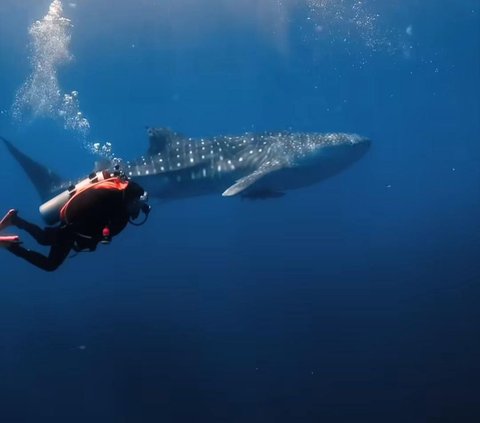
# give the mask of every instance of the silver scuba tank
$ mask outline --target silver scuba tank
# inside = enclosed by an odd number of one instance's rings
[[[60,221],[60,212],[64,205],[80,190],[91,184],[107,179],[114,175],[107,171],[100,171],[95,173],[91,173],[88,177],[74,185],[72,185],[66,190],[46,202],[39,207],[39,210],[45,222],[49,225],[54,225]]]

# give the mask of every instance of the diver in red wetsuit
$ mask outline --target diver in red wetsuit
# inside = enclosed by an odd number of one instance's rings
[[[109,243],[112,237],[120,233],[129,222],[135,224],[133,220],[137,218],[142,210],[145,215],[145,221],[150,210],[147,200],[146,192],[136,183],[121,176],[109,175],[99,181],[97,177],[93,182],[69,195],[68,199],[59,211],[59,224],[55,226],[50,226],[43,229],[19,217],[17,211],[13,209],[9,211],[0,224],[0,230],[11,225],[28,232],[40,245],[51,246],[48,257],[39,253],[22,247],[17,237],[6,237],[0,244],[12,253],[26,260],[32,264],[46,271],[56,270],[64,261],[71,250],[79,252],[88,251],[94,251],[99,243]]]

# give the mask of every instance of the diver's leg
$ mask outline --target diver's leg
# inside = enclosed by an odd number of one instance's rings
[[[56,239],[57,228],[47,228],[43,229],[38,226],[27,221],[21,218],[16,214],[12,218],[12,224],[20,229],[24,230],[28,233],[41,245],[53,245]]]
[[[22,258],[41,269],[48,271],[54,271],[61,265],[68,255],[71,249],[71,244],[65,243],[61,243],[52,246],[48,257],[34,251],[21,247],[20,244],[13,244],[6,249],[17,256]]]

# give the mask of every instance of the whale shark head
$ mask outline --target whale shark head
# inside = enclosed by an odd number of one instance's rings
[[[278,184],[281,189],[290,189],[303,186],[307,186],[316,183],[339,173],[348,168],[354,163],[364,156],[369,150],[371,143],[370,139],[356,134],[340,133],[305,133],[300,136],[295,137],[285,146],[287,163],[286,170],[283,174],[282,181]]]
[[[337,133],[283,133],[271,135],[270,144],[263,162],[248,175],[240,179],[221,195],[228,196],[240,194],[249,195],[253,192],[279,192],[308,186],[319,182],[344,170],[359,159],[369,150],[370,140],[357,134]],[[250,150],[251,154],[255,150]]]
[[[317,134],[307,135],[307,140],[303,142],[303,149],[297,148],[298,154],[295,160],[295,165],[303,167],[338,167],[340,169],[346,167],[355,162],[365,155],[370,148],[371,143],[370,139],[357,134],[339,133],[332,133],[328,134]]]

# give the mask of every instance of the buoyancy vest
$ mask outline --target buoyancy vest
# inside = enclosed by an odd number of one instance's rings
[[[108,211],[119,211],[118,206],[125,210],[124,199],[124,193],[128,186],[129,182],[117,177],[113,177],[108,179],[91,184],[83,188],[73,195],[60,210],[60,218],[63,223],[70,224],[78,223],[93,215],[101,217],[106,215]]]
[[[61,222],[71,228],[75,235],[76,241],[81,246],[80,250],[86,248],[93,250],[104,236],[105,228],[108,228],[109,238],[116,235],[124,229],[128,222],[129,218],[126,205],[126,192],[129,185],[129,182],[117,177],[113,177],[108,179],[91,184],[75,193],[63,207],[60,212]]]

